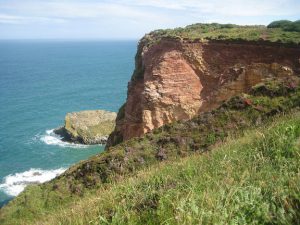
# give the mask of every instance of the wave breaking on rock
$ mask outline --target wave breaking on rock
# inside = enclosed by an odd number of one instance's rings
[[[88,145],[72,143],[64,140],[63,136],[61,136],[55,133],[55,129],[46,130],[46,131],[44,135],[39,135],[39,140],[48,145],[54,145],[65,148],[87,148],[88,146]]]
[[[19,173],[11,174],[3,178],[3,183],[0,184],[0,190],[10,196],[16,196],[22,192],[25,188],[27,186],[31,184],[38,184],[46,182],[51,180],[57,176],[63,173],[66,169],[67,168],[62,168],[50,170],[37,169],[31,168],[30,170],[23,172]]]

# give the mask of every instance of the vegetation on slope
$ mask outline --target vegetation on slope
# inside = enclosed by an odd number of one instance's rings
[[[159,164],[146,170],[142,170],[134,177],[113,183],[109,186],[101,188],[91,195],[87,196],[73,204],[69,208],[62,207],[54,214],[45,215],[45,217],[33,222],[33,224],[129,224],[300,224],[300,176],[299,172],[300,154],[300,115],[299,111],[290,115],[282,117],[276,117],[271,124],[248,132],[241,139],[228,138],[228,142],[206,154],[190,156],[184,159]]]
[[[249,95],[244,94],[237,96],[225,103],[219,108],[211,112],[201,114],[190,121],[182,122],[176,122],[155,130],[141,138],[135,138],[121,144],[76,165],[59,177],[45,184],[30,186],[16,198],[0,211],[0,224],[24,224],[41,219],[47,215],[57,213],[63,208],[68,208],[77,203],[81,199],[90,195],[94,196],[99,190],[110,189],[119,181],[135,175],[141,170],[150,166],[155,165],[163,161],[173,161],[179,158],[184,157],[211,149],[214,144],[223,142],[228,136],[237,135],[244,129],[255,126],[260,126],[278,113],[287,112],[292,109],[300,106],[300,91],[298,78],[294,77],[283,79],[270,79],[254,87]],[[141,209],[151,207],[146,205],[141,205]],[[114,216],[114,211],[111,211]]]
[[[250,26],[243,26],[232,24],[217,24],[219,23],[204,24],[200,23],[187,26],[183,28],[168,29],[162,30],[157,30],[150,33],[144,37],[144,41],[145,41],[150,45],[157,42],[163,38],[184,39],[197,41],[216,40],[241,41],[265,41],[289,44],[300,44],[300,26],[299,21],[291,22],[292,21],[286,22],[275,21],[266,27],[262,25]]]

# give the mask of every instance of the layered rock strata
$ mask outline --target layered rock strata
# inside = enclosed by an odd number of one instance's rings
[[[128,85],[127,101],[119,111],[114,132],[110,135],[107,147],[114,145],[122,141],[145,134],[153,129],[174,121],[190,119],[200,112],[211,110],[219,106],[222,102],[239,93],[246,92],[254,85],[262,81],[274,77],[281,78],[300,74],[300,46],[289,46],[276,43],[262,42],[249,42],[209,41],[205,42],[163,38],[156,43],[148,41],[152,38],[145,36],[139,43],[136,59],[136,68],[131,80]]]
[[[109,134],[114,130],[115,126],[116,112],[110,112],[102,110],[89,110],[85,111],[68,113],[65,118],[65,124],[64,126],[54,130],[54,134],[55,133],[63,137],[63,140],[69,142],[85,144],[91,145],[92,144],[106,144]]]

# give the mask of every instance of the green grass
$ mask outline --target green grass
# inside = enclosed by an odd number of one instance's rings
[[[243,137],[237,139],[233,137],[228,137],[226,142],[212,151],[205,154],[198,154],[169,162],[163,162],[147,169],[142,170],[132,177],[113,182],[108,186],[102,187],[95,192],[85,196],[67,207],[58,207],[56,211],[48,213],[36,220],[32,217],[28,224],[68,224],[72,225],[83,224],[300,224],[300,176],[299,172],[300,154],[300,115],[299,111],[288,115],[277,117],[266,126],[245,132]],[[22,224],[21,220],[10,219],[7,224]]]
[[[280,27],[268,28],[265,26],[260,25],[254,26],[242,26],[231,24],[220,24],[216,23],[208,24],[204,24],[198,23],[181,28],[158,30],[151,32],[142,39],[146,42],[149,46],[158,42],[164,38],[169,38],[181,40],[198,41],[220,40],[235,41],[258,41],[273,42],[296,45],[300,44],[300,35],[299,31],[292,31],[284,29]]]
[[[172,123],[155,130],[141,138],[135,138],[111,148],[103,153],[95,156],[72,167],[62,175],[47,183],[40,185],[34,185],[29,187],[0,211],[0,224],[30,224],[35,221],[39,221],[51,215],[67,222],[71,217],[58,217],[60,213],[73,211],[79,213],[76,209],[78,204],[89,206],[89,201],[107,201],[107,205],[103,205],[104,219],[111,220],[117,215],[113,207],[119,201],[131,201],[129,195],[122,200],[107,199],[111,195],[100,195],[107,190],[123,186],[132,179],[136,180],[135,176],[142,176],[144,170],[154,171],[169,163],[174,164],[169,174],[165,173],[166,178],[175,175],[175,171],[184,171],[184,166],[180,168],[180,160],[186,157],[192,157],[183,161],[189,162],[196,154],[205,153],[197,159],[201,161],[203,156],[209,162],[211,155],[206,153],[218,145],[224,144],[227,139],[240,137],[245,129],[256,128],[270,122],[272,118],[292,110],[299,110],[300,102],[300,91],[298,79],[291,77],[283,79],[268,80],[254,87],[248,95],[244,94],[234,97],[212,112],[203,113],[189,121]],[[159,207],[152,202],[157,202],[156,192],[150,197],[132,210],[138,210],[140,217],[135,220],[151,220],[159,216],[150,210]],[[206,176],[212,183],[206,187],[206,183],[202,188],[212,188],[214,183],[218,189],[220,176]],[[294,114],[295,120],[290,119],[298,128],[299,122],[299,114]],[[241,139],[238,145],[241,150],[248,144]],[[209,164],[223,175],[223,169],[218,169],[220,165]],[[166,186],[171,190],[177,187],[177,181]],[[276,161],[278,157],[284,157],[272,150],[274,158],[272,162]],[[216,202],[205,202],[210,205],[213,214]],[[136,217],[136,214],[127,214],[125,210],[121,216]],[[290,152],[295,147],[285,144]],[[167,215],[171,216],[170,212],[164,211],[161,216]],[[90,215],[80,215],[87,221]],[[242,179],[237,172],[236,180]],[[251,189],[249,194],[258,194]],[[148,193],[145,185],[145,189],[140,193]],[[93,211],[95,207],[89,207],[88,211]],[[179,203],[174,200],[174,208]],[[259,136],[253,139],[258,143]],[[245,137],[245,141],[249,139],[250,134]],[[182,177],[183,187],[186,181]],[[72,224],[76,224],[76,220],[72,220]],[[294,142],[287,138],[288,143]],[[231,219],[230,215],[223,218]],[[172,200],[166,209],[172,205]],[[263,137],[269,134],[264,132]],[[142,200],[143,196],[137,195]],[[277,163],[281,165],[282,160]],[[250,145],[255,146],[251,141]],[[183,217],[184,221],[188,218]],[[280,136],[282,132],[277,134]],[[234,162],[237,158],[230,162]],[[177,210],[173,209],[173,213]]]

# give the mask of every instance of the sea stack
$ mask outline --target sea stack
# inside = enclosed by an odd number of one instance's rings
[[[114,130],[115,126],[116,113],[103,110],[88,110],[84,111],[68,113],[65,118],[65,124],[64,126],[54,130],[54,133],[63,137],[63,141],[68,141],[68,142],[85,144],[89,145],[98,144],[106,144],[109,134]]]

